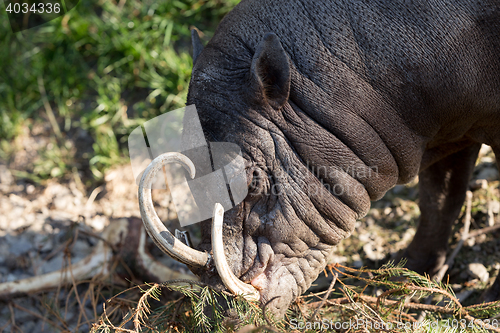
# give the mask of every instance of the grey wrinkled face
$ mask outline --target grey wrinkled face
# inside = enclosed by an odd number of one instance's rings
[[[336,243],[350,234],[357,218],[369,209],[369,196],[363,185],[355,177],[339,169],[324,164],[320,156],[312,156],[306,160],[299,154],[305,145],[292,144],[288,139],[286,133],[289,121],[284,118],[297,112],[298,108],[289,99],[291,77],[289,61],[275,34],[267,34],[254,52],[238,62],[226,59],[219,49],[213,47],[209,44],[197,60],[193,71],[187,103],[196,105],[202,126],[208,142],[230,142],[238,144],[246,161],[247,182],[249,187],[248,194],[245,200],[225,214],[223,235],[225,254],[229,265],[234,274],[244,282],[250,283],[260,291],[262,303],[272,300],[266,307],[281,316],[293,301],[309,287],[328,262]],[[200,249],[208,252],[212,249],[210,237],[210,221],[204,221]],[[198,272],[206,283],[220,284],[218,277],[207,272]],[[338,184],[348,185],[349,193]]]
[[[269,137],[263,140],[259,135],[259,140],[270,142],[279,155],[273,153],[260,155],[253,159],[249,153],[243,154],[247,160],[247,169],[248,195],[244,201],[225,214],[224,219],[224,247],[227,260],[234,274],[244,282],[251,284],[261,292],[261,301],[264,303],[278,296],[268,307],[277,314],[282,315],[293,301],[308,288],[327,263],[336,243],[349,234],[356,216],[351,210],[332,196],[325,188],[300,162],[284,140],[274,141],[271,134],[265,133]],[[202,243],[198,249],[210,252],[212,248],[210,236],[211,220],[202,222]],[[204,275],[201,279],[212,284],[219,279],[210,275]],[[337,203],[337,207],[330,203]]]

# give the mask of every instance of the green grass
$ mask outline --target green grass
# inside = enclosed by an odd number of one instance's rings
[[[31,128],[40,123],[50,123],[51,133],[55,144],[51,152],[45,151],[40,152],[40,159],[32,170],[18,170],[17,175],[22,177],[24,171],[34,181],[67,175],[75,167],[86,167],[91,170],[94,179],[101,179],[104,171],[112,165],[127,162],[126,142],[128,134],[137,126],[157,115],[184,106],[192,65],[190,50],[190,29],[195,26],[205,33],[205,41],[209,39],[219,21],[240,0],[222,0],[146,1],[130,0],[118,2],[110,1],[82,0],[76,7],[64,16],[32,29],[13,34],[10,29],[6,12],[2,7],[0,14],[0,159],[8,160],[13,150],[12,141],[27,127]],[[77,129],[84,129],[91,137],[93,142],[91,152],[85,156],[87,163],[76,164],[72,162],[74,150],[65,143]]]

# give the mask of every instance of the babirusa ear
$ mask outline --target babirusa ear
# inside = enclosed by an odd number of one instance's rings
[[[263,93],[267,101],[273,108],[278,109],[282,107],[288,99],[290,88],[290,69],[288,57],[282,46],[278,37],[273,33],[267,33],[257,47],[251,65],[251,79]]]
[[[196,29],[192,29],[191,32],[192,41],[193,51],[193,65],[195,62],[199,55],[202,51],[204,47],[201,41],[197,31]]]

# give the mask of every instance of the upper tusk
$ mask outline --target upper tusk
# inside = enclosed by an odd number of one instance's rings
[[[221,204],[217,203],[215,205],[212,222],[212,240],[213,258],[218,273],[226,287],[235,294],[244,296],[248,301],[257,301],[261,298],[258,290],[251,285],[243,282],[236,277],[228,266],[224,252],[222,233],[223,218],[224,210]]]
[[[183,154],[174,152],[170,152],[161,155],[155,158],[148,166],[143,173],[139,186],[139,202],[142,219],[146,230],[156,244],[161,250],[175,259],[189,266],[198,267],[207,265],[210,256],[205,252],[194,250],[175,238],[168,230],[161,221],[154,210],[151,194],[151,186],[154,178],[163,165],[174,162],[182,164],[190,173],[192,179],[195,175],[195,167],[191,160]]]

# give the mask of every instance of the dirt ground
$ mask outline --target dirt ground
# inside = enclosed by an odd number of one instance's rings
[[[16,175],[15,170],[30,171],[41,150],[51,143],[44,137],[27,133],[12,143],[17,149],[7,161],[0,161],[0,289],[3,283],[42,275],[66,267],[69,262],[76,263],[90,254],[99,242],[104,229],[117,227],[124,218],[140,217],[137,195],[137,188],[129,165],[116,166],[105,174],[103,184],[88,190],[82,184],[82,175],[77,172],[67,179],[36,184]],[[58,289],[51,289],[16,297],[6,296],[0,292],[0,331],[11,332],[88,332],[92,324],[97,321],[103,310],[102,302],[127,286],[111,272],[101,279],[79,284],[73,282]],[[373,203],[368,215],[356,223],[356,229],[352,236],[339,244],[336,262],[355,267],[378,267],[406,247],[414,235],[419,213],[417,201],[418,188],[416,180],[410,184],[398,186],[387,193],[383,199]],[[500,231],[469,239],[460,252],[450,272],[450,281],[456,293],[468,292],[471,303],[494,278],[500,269]],[[474,174],[473,215],[471,230],[482,228],[498,223],[499,205],[499,176],[491,150],[484,146]],[[165,222],[170,229],[179,228],[171,199],[166,191],[154,190],[153,197],[159,217]],[[174,270],[183,274],[190,274],[184,265],[164,256],[150,241],[146,247],[154,257]],[[312,287],[312,291],[324,290],[330,284],[328,279],[320,277]],[[461,217],[455,227],[451,247],[455,243],[462,227]],[[482,274],[476,274],[469,269],[472,262],[483,266]],[[194,243],[200,238],[195,224],[189,227]]]
[[[96,271],[95,275],[101,275],[91,283],[69,283],[58,290],[53,288],[19,297],[9,297],[2,288],[2,283],[39,276],[67,267],[69,263],[77,263],[91,254],[98,244],[104,230],[118,229],[124,220],[133,221],[132,217],[140,217],[136,186],[130,164],[117,166],[106,173],[103,184],[87,190],[82,183],[83,173],[75,173],[68,179],[57,181],[52,179],[40,185],[16,176],[16,170],[32,171],[32,167],[51,141],[42,135],[25,135],[17,138],[13,145],[17,148],[8,161],[0,161],[0,261],[0,332],[63,332],[88,332],[90,327],[102,313],[102,302],[119,291],[138,283],[147,282],[137,280],[127,284],[133,274],[123,274],[119,277]],[[165,190],[153,190],[153,198],[158,215],[169,226],[170,230],[180,229],[169,193]],[[158,261],[182,274],[192,275],[185,266],[160,252],[148,237],[147,249]],[[196,230],[192,230],[191,238],[197,240]]]

